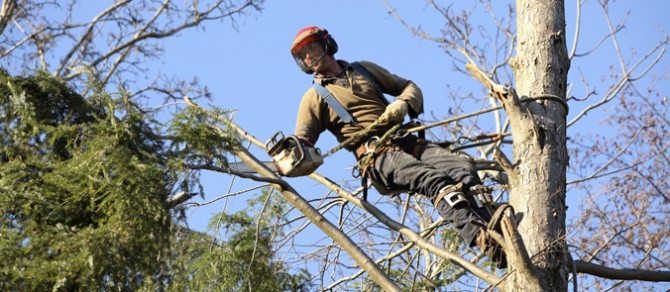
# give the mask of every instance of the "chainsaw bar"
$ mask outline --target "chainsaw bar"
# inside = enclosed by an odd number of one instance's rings
[[[233,171],[238,172],[249,174],[257,174],[257,172],[248,165],[242,162],[232,162],[228,164],[228,168]],[[278,170],[276,165],[271,161],[262,161],[261,163],[263,164],[269,169],[273,172],[278,173]]]

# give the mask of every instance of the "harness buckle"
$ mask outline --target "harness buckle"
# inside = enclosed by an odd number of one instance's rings
[[[461,192],[455,191],[457,192],[451,192],[443,196],[443,200],[445,200],[447,204],[453,208],[462,203],[467,205],[468,201],[465,197],[463,193]]]
[[[469,202],[461,190],[462,186],[462,183],[459,183],[455,185],[448,185],[439,190],[438,194],[434,202],[434,204],[437,208],[437,204],[443,199],[449,206],[453,208],[458,206],[462,204],[469,205]]]
[[[469,193],[473,198],[478,208],[485,208],[491,214],[493,214],[493,211],[496,209],[491,192],[492,191],[489,187],[482,185],[476,185],[471,187]]]

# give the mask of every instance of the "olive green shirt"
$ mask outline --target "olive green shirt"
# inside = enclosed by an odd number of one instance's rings
[[[333,78],[325,78],[316,74],[313,81],[323,85],[331,92],[355,120],[356,124],[346,124],[317,92],[312,86],[302,98],[299,108],[296,124],[295,135],[312,143],[316,143],[320,134],[326,130],[330,131],[340,143],[368,126],[384,113],[387,102],[384,96],[380,96],[374,84],[368,80],[345,61],[337,60],[344,70],[344,80],[329,82]],[[423,98],[422,93],[418,86],[411,81],[398,76],[372,62],[360,61],[359,64],[363,66],[374,79],[382,92],[408,102],[410,113],[416,116],[423,113]],[[352,151],[362,142],[375,135],[382,136],[393,124],[382,124],[359,141],[354,141],[349,145],[345,145],[346,149]]]

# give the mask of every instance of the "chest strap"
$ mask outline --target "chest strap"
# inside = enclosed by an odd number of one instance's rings
[[[352,124],[356,124],[355,120],[351,115],[344,107],[335,97],[330,91],[320,84],[316,83],[313,83],[313,87],[317,92],[328,104],[345,123]]]
[[[317,92],[327,103],[345,123],[352,124],[357,124],[352,116],[329,90],[321,84],[314,82],[312,86]],[[366,79],[373,84],[380,98],[386,106],[389,104],[388,100],[385,98],[381,89],[375,80],[365,68],[357,62],[353,62],[349,64],[353,67],[354,71],[362,75]]]

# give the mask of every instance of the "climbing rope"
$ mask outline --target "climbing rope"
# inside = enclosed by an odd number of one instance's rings
[[[413,133],[462,120],[468,118],[495,111],[502,109],[502,106],[498,106],[468,114],[447,119],[426,125],[406,129],[406,133]],[[327,152],[322,156],[325,158],[332,155],[354,141],[366,135],[381,123],[383,119],[379,118],[369,126],[362,130],[357,132],[352,136],[348,138]],[[567,117],[569,111],[569,107],[567,101],[558,96],[550,94],[543,94],[521,99],[520,102],[526,103],[528,102],[542,100],[549,100],[558,102],[564,109]],[[390,129],[380,138],[379,145],[383,145],[386,140],[402,126],[399,122]]]

